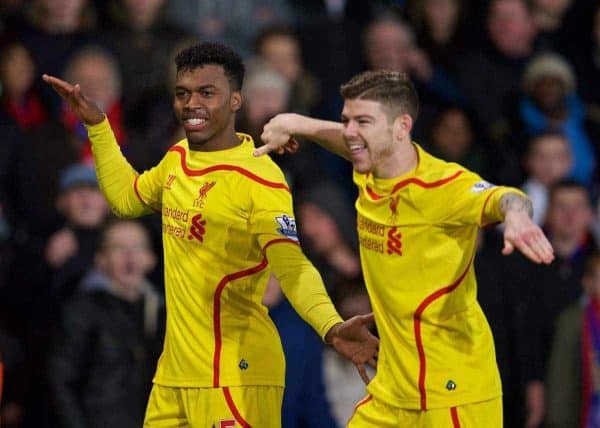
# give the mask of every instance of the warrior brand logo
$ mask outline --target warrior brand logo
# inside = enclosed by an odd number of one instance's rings
[[[402,255],[402,244],[401,239],[402,235],[397,229],[397,227],[391,227],[388,233],[387,250],[388,255],[392,255],[393,254]]]
[[[389,205],[389,207],[391,211],[391,222],[395,222],[397,219],[398,213],[397,209],[398,211],[399,196],[394,196],[396,197],[391,197]]]
[[[198,193],[198,197],[194,201],[194,207],[200,208],[204,208],[204,203],[206,199],[208,192],[213,188],[216,183],[217,182],[205,182],[200,188]]]
[[[166,182],[164,186],[165,189],[170,190],[176,178],[176,175],[174,174],[169,174]]]
[[[207,221],[202,219],[202,214],[198,214],[193,216],[191,220],[192,225],[190,227],[188,238],[190,240],[196,239],[200,242],[203,242],[206,231],[205,227]]]
[[[244,359],[242,359],[239,363],[238,367],[242,370],[247,370],[249,366],[248,362]]]
[[[284,214],[275,218],[280,227],[277,230],[278,233],[291,239],[295,241],[298,241],[295,219]]]

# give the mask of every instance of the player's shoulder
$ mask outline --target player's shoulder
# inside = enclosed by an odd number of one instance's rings
[[[258,176],[266,180],[281,182],[285,182],[284,174],[281,169],[273,160],[269,155],[255,157],[252,153],[255,147],[255,143],[250,135],[238,132],[237,134],[242,141],[243,145],[247,146],[245,150],[242,151],[242,155],[238,160],[240,166],[247,169]]]
[[[437,183],[444,184],[452,182],[459,178],[463,178],[467,176],[474,174],[463,166],[457,163],[445,161],[429,153],[417,145],[417,149],[419,157],[419,166],[417,169],[417,178],[426,183]]]

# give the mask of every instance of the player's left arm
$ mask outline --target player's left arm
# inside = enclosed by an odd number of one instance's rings
[[[442,201],[439,205],[445,223],[451,225],[477,225],[481,227],[500,222],[505,222],[503,255],[512,254],[515,248],[522,252],[525,256],[537,263],[550,263],[553,259],[553,251],[551,246],[541,229],[531,220],[532,212],[532,206],[528,196],[518,189],[505,186],[496,186],[482,179],[479,175],[467,170],[455,171],[451,165],[446,173],[448,177],[456,177],[441,188],[439,195]]]
[[[267,259],[272,272],[279,282],[284,293],[296,311],[306,322],[310,324],[325,342],[333,345],[337,351],[354,362],[364,380],[368,383],[364,363],[375,365],[375,360],[378,350],[378,341],[367,328],[371,320],[369,317],[355,317],[344,322],[333,305],[320,275],[303,253],[298,242],[295,220],[293,214],[291,194],[287,191],[270,189],[260,185],[253,185],[249,190],[251,201],[249,224],[249,231],[255,236]],[[279,178],[283,181],[282,173]]]
[[[521,194],[509,192],[502,195],[498,202],[498,209],[502,213],[505,225],[504,234],[504,247],[501,254],[507,255],[511,254],[516,248],[531,260],[537,263],[543,263],[547,264],[551,263],[554,258],[553,249],[550,243],[539,226],[532,221],[533,211],[531,201],[526,197]]]
[[[323,282],[319,273],[305,256],[297,243],[291,240],[263,236],[261,240],[269,239],[265,245],[265,254],[273,273],[279,282],[284,293],[298,314],[316,330],[326,343],[333,345],[338,352],[353,362],[357,368],[361,377],[366,384],[369,380],[364,365],[368,364],[375,367],[378,350],[378,339],[370,333],[368,326],[373,323],[373,314],[356,316],[344,322],[337,312],[327,293]]]

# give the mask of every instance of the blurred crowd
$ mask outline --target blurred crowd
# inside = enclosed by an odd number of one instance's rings
[[[252,135],[258,145],[264,124],[277,113],[291,111],[338,121],[342,104],[338,86],[360,70],[385,68],[407,72],[416,84],[422,105],[413,140],[438,157],[464,165],[492,182],[522,187],[534,202],[536,223],[542,225],[555,249],[556,260],[549,266],[532,265],[519,255],[501,256],[498,230],[493,227],[481,232],[476,264],[480,301],[493,331],[504,390],[505,427],[577,427],[600,413],[600,279],[598,187],[600,129],[600,4],[593,0],[5,0],[0,3],[0,349],[1,427],[139,427],[164,331],[164,308],[160,217],[152,216],[135,221],[114,219],[97,185],[86,130],[40,79],[43,72],[77,83],[107,114],[126,157],[138,171],[154,166],[183,133],[172,112],[173,58],[180,49],[202,40],[220,40],[242,53],[248,66],[238,130]],[[361,274],[355,226],[351,165],[311,144],[302,144],[298,154],[275,157],[293,190],[302,247],[321,273],[336,306],[344,318],[371,311]],[[353,366],[323,346],[316,334],[296,315],[273,280],[264,299],[282,336],[288,369],[283,421],[284,428],[342,427],[366,391]]]

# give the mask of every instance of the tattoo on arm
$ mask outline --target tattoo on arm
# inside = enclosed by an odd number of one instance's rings
[[[533,214],[533,209],[532,204],[530,200],[516,193],[507,193],[501,197],[500,202],[500,210],[505,217],[509,211],[513,211],[517,212],[519,211],[526,212],[531,218]]]

